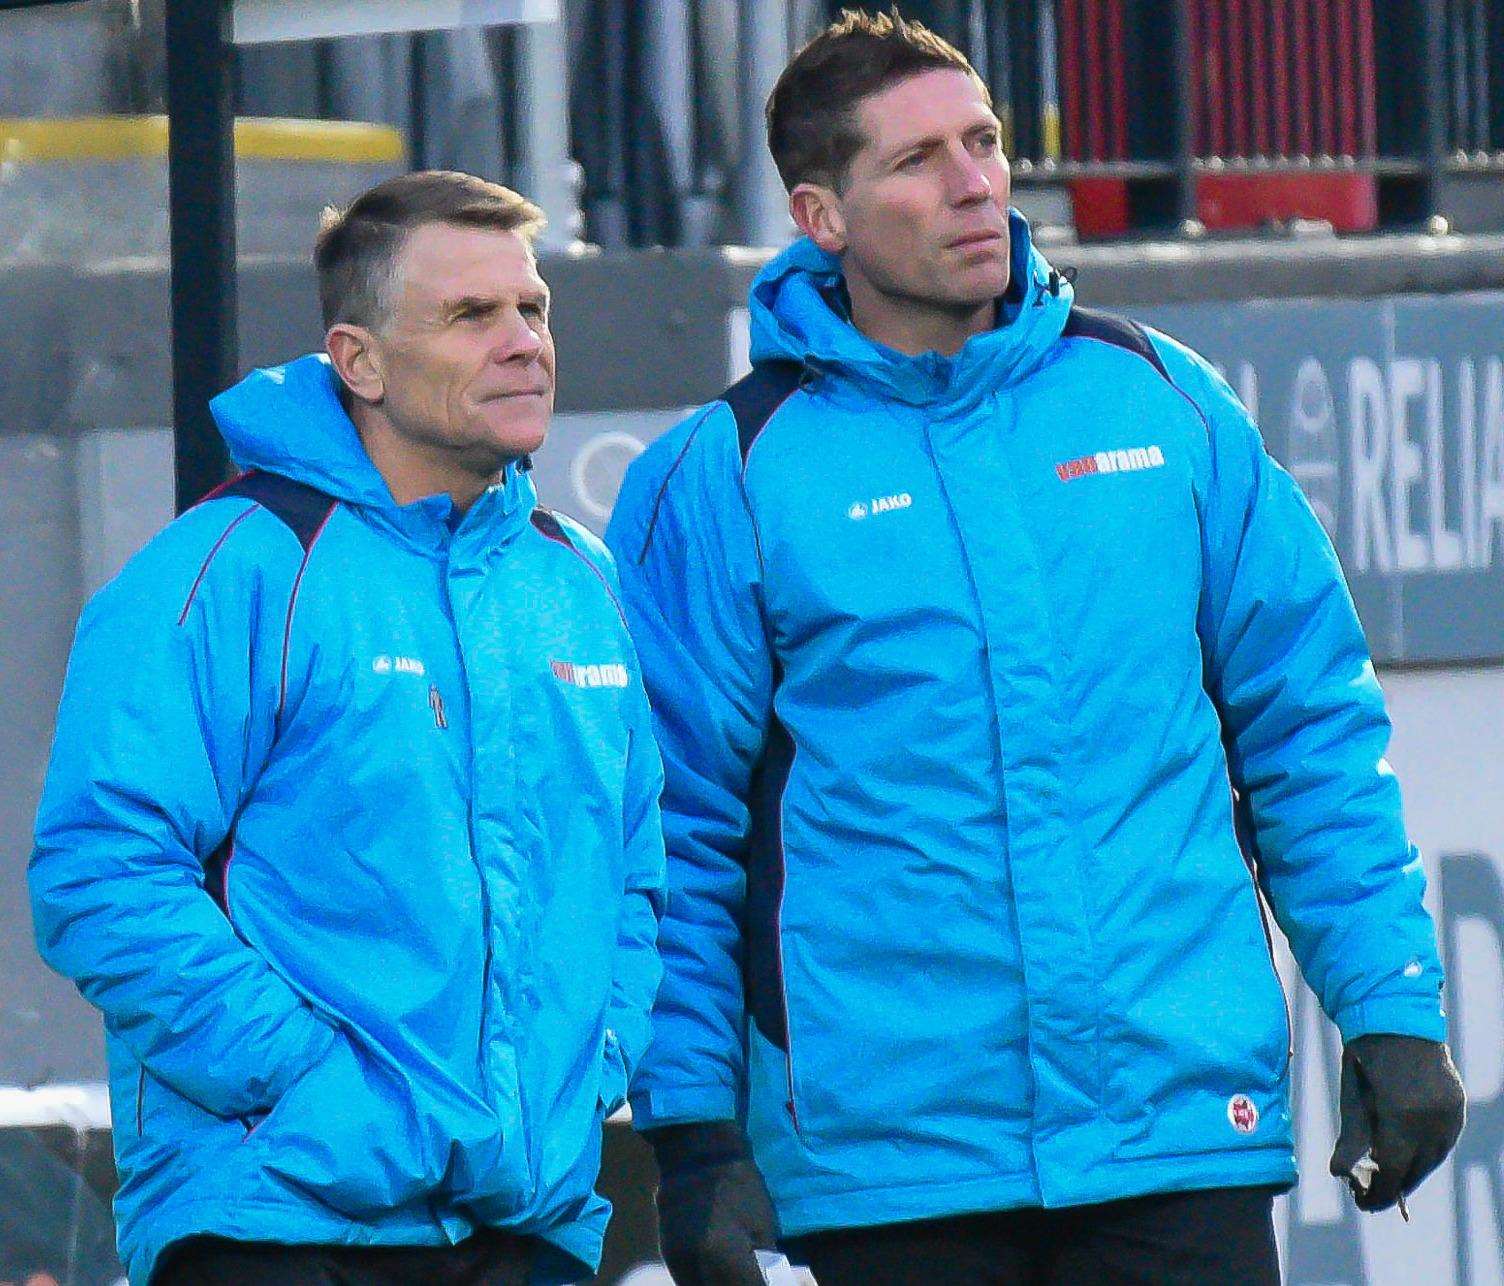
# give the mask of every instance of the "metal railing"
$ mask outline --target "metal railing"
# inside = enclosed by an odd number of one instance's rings
[[[1504,0],[899,0],[899,10],[929,24],[966,51],[992,88],[1021,190],[1062,188],[1082,235],[1247,227],[1274,220],[1325,218],[1340,230],[1436,226],[1442,218],[1463,229],[1504,228]],[[561,0],[562,23],[548,27],[386,36],[241,49],[236,101],[246,113],[376,119],[404,130],[414,164],[465,167],[543,194],[560,239],[578,234],[605,247],[780,242],[791,229],[763,139],[762,101],[789,54],[843,6],[836,0]],[[131,85],[130,100],[93,106],[141,110],[161,106],[151,66],[110,83]],[[27,105],[5,101],[9,58],[23,56],[0,38],[0,109],[22,115]],[[98,7],[118,39],[120,0],[54,11],[58,16]],[[74,31],[58,37],[58,61],[77,63],[82,45]],[[129,10],[148,25],[163,0],[138,0]]]

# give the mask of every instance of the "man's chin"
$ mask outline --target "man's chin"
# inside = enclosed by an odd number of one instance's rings
[[[491,424],[485,433],[486,444],[508,459],[516,459],[536,451],[543,445],[548,433],[549,423],[546,417],[535,421],[530,417],[528,421],[519,424],[516,420],[503,424]]]
[[[1005,261],[1000,267],[958,274],[961,279],[955,282],[956,292],[962,298],[957,302],[977,306],[999,299],[1005,295],[1010,283],[1010,272]]]
[[[483,445],[474,443],[464,453],[462,467],[474,476],[492,481],[499,479],[509,468],[538,450],[547,438],[545,433],[524,435],[510,435],[500,440],[494,438]]]

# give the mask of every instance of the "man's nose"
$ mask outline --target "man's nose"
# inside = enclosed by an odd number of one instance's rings
[[[544,341],[542,336],[519,310],[512,309],[499,325],[493,343],[493,356],[498,362],[513,361],[532,362],[543,351]]]
[[[955,204],[962,205],[972,204],[989,199],[993,194],[992,183],[981,164],[969,151],[964,149],[955,158],[950,170],[951,197]]]

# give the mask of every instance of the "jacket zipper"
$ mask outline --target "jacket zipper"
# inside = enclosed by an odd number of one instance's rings
[[[794,1073],[792,1028],[789,1014],[788,989],[786,979],[781,986],[784,1014],[786,1087],[787,1091],[786,1106],[795,1135],[803,1142],[808,1142],[798,1113]],[[779,942],[780,972],[782,969],[782,938],[780,925]]]
[[[475,783],[473,712],[468,710],[469,685],[463,645],[457,622],[450,611],[449,616],[454,634],[460,679],[467,695],[466,744],[464,748],[466,784],[466,826],[469,851],[479,884],[481,907],[481,926],[484,944],[480,1014],[477,1053],[477,1068],[483,1099],[490,1103],[486,1066],[487,1022],[490,1009],[491,983],[493,972],[493,922],[490,889],[479,853],[474,829]],[[448,728],[448,721],[446,716],[440,727]],[[435,708],[435,718],[439,718],[440,706]]]
[[[778,849],[783,858],[783,886],[780,891],[775,930],[775,939],[778,956],[778,971],[784,1022],[786,1087],[787,1093],[786,1106],[795,1135],[804,1143],[808,1142],[798,1112],[795,1082],[792,1025],[789,998],[789,989],[783,945],[784,906],[787,898],[789,871],[783,839],[783,822],[784,816],[783,799],[780,797],[778,811]],[[796,750],[790,757],[789,777],[792,777],[794,760],[797,756]]]
[[[446,563],[442,611],[451,628],[464,704],[463,731],[465,735],[464,755],[466,831],[470,855],[479,885],[484,946],[477,1044],[477,1073],[480,1096],[487,1107],[494,1110],[495,1104],[488,1073],[487,1042],[494,970],[493,911],[491,892],[476,840],[474,816],[476,775],[474,751],[474,720],[464,645],[457,616],[448,595],[449,570]],[[521,1078],[519,1074],[517,1106],[519,1138],[531,1179],[533,1158],[527,1135],[525,1108],[521,1094]],[[436,684],[430,691],[430,704],[437,726],[448,733],[453,724],[445,711],[441,696],[435,701]]]

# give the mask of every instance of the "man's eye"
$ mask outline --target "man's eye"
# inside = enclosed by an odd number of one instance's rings
[[[916,169],[922,164],[926,157],[926,153],[921,151],[909,154],[902,158],[898,163],[898,168],[903,169]]]
[[[521,305],[520,310],[524,316],[532,320],[545,321],[547,314],[546,305],[538,302],[529,302]]]

